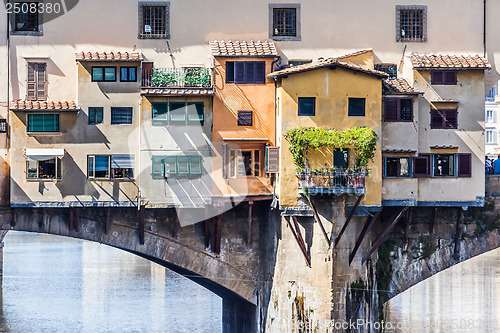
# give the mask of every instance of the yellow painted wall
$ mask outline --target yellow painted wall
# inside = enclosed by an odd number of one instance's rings
[[[275,145],[274,84],[273,79],[266,79],[266,84],[235,84],[226,82],[226,61],[266,61],[266,75],[270,73],[274,58],[270,57],[264,58],[252,58],[248,57],[232,58],[221,58],[215,58],[215,94],[213,104],[214,111],[212,140],[214,153],[212,158],[213,166],[213,178],[214,182],[213,191],[214,196],[222,196],[271,195],[272,189],[269,178],[261,177],[243,177],[228,179],[223,179],[223,157],[223,142],[244,148],[253,145],[260,145],[264,148],[264,144]],[[238,110],[253,110],[253,126],[238,126],[237,121]],[[260,155],[260,164],[265,163],[265,151],[262,147]],[[225,139],[229,138],[243,138],[239,141]],[[261,139],[259,140],[247,140],[249,139]]]
[[[365,126],[374,129],[380,139],[381,133],[381,103],[382,93],[381,80],[375,76],[337,67],[334,71],[327,68],[292,75],[281,79],[278,95],[278,99],[280,113],[281,143],[279,194],[280,205],[284,207],[297,207],[299,197],[298,182],[295,172],[296,166],[289,151],[289,143],[284,138],[284,134],[290,129],[308,126],[324,128],[346,129],[357,126]],[[366,193],[361,205],[381,205],[382,164],[380,146],[379,141],[373,162],[368,165],[372,172],[366,179]],[[298,116],[298,97],[316,97],[316,111],[314,117]],[[348,117],[348,101],[349,97],[366,99],[365,117]],[[323,167],[326,163],[331,166],[333,158],[331,151],[323,151],[310,154],[311,166]]]

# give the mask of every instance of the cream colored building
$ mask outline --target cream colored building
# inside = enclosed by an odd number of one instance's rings
[[[484,74],[486,91],[498,80],[497,66],[500,38],[495,19],[500,11],[500,3],[488,1],[486,15],[486,31],[483,31],[483,2],[460,0],[452,3],[424,0],[413,6],[390,0],[379,2],[368,1],[340,4],[324,0],[304,2],[286,1],[279,3],[258,0],[250,2],[205,1],[181,0],[147,2],[126,0],[80,1],[73,9],[63,5],[59,10],[63,14],[57,17],[50,14],[31,15],[7,14],[3,7],[0,11],[0,53],[6,61],[0,63],[0,75],[6,83],[0,87],[0,117],[7,120],[11,135],[0,133],[4,175],[9,161],[13,171],[10,191],[13,205],[32,205],[63,201],[69,205],[81,201],[125,205],[140,202],[153,206],[180,205],[180,199],[168,189],[168,181],[152,180],[153,156],[183,155],[183,147],[175,146],[166,131],[148,126],[141,132],[142,121],[147,124],[151,100],[138,82],[142,79],[139,63],[154,63],[154,68],[212,68],[213,62],[208,44],[209,40],[274,40],[281,59],[277,64],[302,63],[321,57],[334,57],[361,49],[373,49],[375,65],[392,64],[399,68],[404,56],[416,52],[422,54],[437,52],[445,54],[486,54],[493,68]],[[125,52],[142,54],[142,62],[137,61],[136,83],[120,82],[122,64],[108,59],[94,66],[117,67],[116,82],[91,82],[86,61],[76,61],[75,54],[82,52]],[[108,154],[111,162],[112,155],[133,155],[134,181],[106,181],[100,185],[88,176],[88,157],[92,154]],[[8,110],[7,102],[19,101],[26,106],[29,63],[45,64],[46,96],[35,98],[53,103],[75,102],[71,110]],[[28,181],[25,149],[64,149],[65,154],[62,160],[62,181]],[[31,113],[60,113],[60,134],[27,135],[24,119]],[[211,97],[210,91],[193,102],[204,102],[204,123],[198,137],[210,138]],[[111,125],[111,107],[132,107],[132,124]],[[88,124],[89,107],[103,107],[104,123],[99,125]],[[188,153],[203,156],[201,164],[206,168],[212,163],[205,158],[211,148],[207,143]],[[136,187],[142,184],[162,189],[161,195],[154,189],[140,193]],[[141,134],[145,131],[157,140],[150,148]],[[8,185],[4,176],[1,195],[5,202]],[[158,94],[164,104],[173,95],[169,92]],[[70,180],[87,188],[78,188],[66,184]],[[203,192],[199,203],[208,199]],[[6,32],[7,20],[11,22],[10,29]],[[197,171],[201,165],[194,161]],[[168,146],[163,144],[163,133]],[[416,22],[408,19],[416,16]]]

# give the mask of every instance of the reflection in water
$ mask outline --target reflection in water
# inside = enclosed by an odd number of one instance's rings
[[[39,332],[186,332],[221,332],[222,303],[221,299],[197,284],[158,265],[126,252],[95,243],[85,242],[64,237],[14,232],[10,231],[5,238],[3,290],[0,318],[0,332],[18,333]]]
[[[407,291],[397,296],[388,303],[388,319],[395,327],[398,322],[401,329],[389,330],[388,332],[418,333],[423,332],[458,332],[489,333],[500,332],[500,248],[466,261],[440,273],[418,284]]]

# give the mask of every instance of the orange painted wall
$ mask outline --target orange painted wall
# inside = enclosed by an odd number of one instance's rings
[[[273,193],[269,178],[261,177],[223,178],[223,143],[227,143],[234,147],[239,145],[243,148],[258,145],[275,145],[274,87],[274,80],[266,79],[266,84],[240,84],[226,83],[226,61],[266,61],[266,75],[272,71],[272,63],[275,58],[269,57],[265,58],[239,57],[234,58],[228,57],[217,57],[215,61],[215,94],[213,104],[213,129],[212,133],[213,151],[212,161],[213,165],[213,196],[228,196],[267,195]],[[253,126],[238,126],[237,121],[238,110],[253,110]],[[265,156],[262,147],[260,161],[264,172]],[[243,140],[223,140],[229,138],[240,138]],[[261,139],[259,140],[247,140],[249,139]]]

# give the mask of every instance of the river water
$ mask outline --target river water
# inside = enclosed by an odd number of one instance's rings
[[[1,296],[0,332],[18,333],[67,332],[86,332],[90,333],[113,332],[148,332],[210,333],[221,332],[222,299],[193,282],[156,264],[126,252],[99,244],[50,235],[15,232],[10,231],[5,238],[3,289]]]
[[[500,248],[471,259],[435,275],[394,298],[388,303],[387,332],[422,333],[434,332],[453,333],[491,333],[500,332]]]

